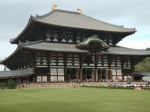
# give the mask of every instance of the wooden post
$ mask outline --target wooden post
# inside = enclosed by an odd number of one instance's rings
[[[79,69],[77,67],[76,72],[76,79],[78,82],[79,78]]]
[[[64,82],[67,82],[67,68],[65,66],[64,71]]]
[[[109,68],[110,80],[112,80],[112,70],[110,69]]]
[[[68,54],[66,53],[64,53],[64,60],[63,58],[64,64],[64,82],[68,81],[67,80],[67,67],[66,69],[67,64]]]
[[[133,82],[134,80],[134,74],[133,73],[131,74],[132,80]]]
[[[95,76],[94,71],[96,70],[92,69],[92,80],[91,78],[92,82],[95,82],[95,77],[94,74]]]
[[[47,65],[48,69],[47,78],[47,82],[50,82],[50,55],[51,54],[47,53]]]
[[[94,81],[98,82],[98,69],[96,67],[95,72],[96,80]]]
[[[47,82],[50,82],[50,68],[48,67],[47,79]]]
[[[100,69],[100,81],[102,81],[102,69]]]
[[[122,73],[122,81],[124,81],[124,73]]]
[[[105,79],[108,80],[108,69],[105,69]]]
[[[83,81],[82,72],[82,68],[80,68],[80,80]]]
[[[85,80],[87,83],[87,69],[84,70],[86,70],[85,76]]]
[[[71,78],[71,67],[69,70],[69,80],[73,80]]]

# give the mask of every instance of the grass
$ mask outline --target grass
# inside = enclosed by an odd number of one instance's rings
[[[18,89],[12,90],[4,89],[0,89],[0,112],[150,112],[150,91],[141,91],[113,89],[93,88],[86,88],[82,87],[84,88],[54,88],[34,89]]]

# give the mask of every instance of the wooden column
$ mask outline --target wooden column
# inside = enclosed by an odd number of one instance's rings
[[[134,80],[134,74],[133,73],[131,74],[132,80],[133,82]]]
[[[66,65],[67,67],[68,54],[66,53],[64,53],[64,82],[67,82],[67,70]]]
[[[105,69],[105,79],[108,80],[108,69]]]
[[[110,80],[112,80],[112,70],[110,69],[109,68]]]
[[[67,68],[65,66],[64,71],[64,82],[67,82]]]
[[[98,69],[96,67],[95,72],[96,80],[94,81],[98,82]]]
[[[47,53],[47,67],[48,71],[47,76],[47,82],[50,82],[50,55],[51,54]]]
[[[48,68],[47,78],[47,82],[50,82],[50,68],[48,66],[47,70]]]
[[[87,68],[86,71],[85,76],[85,80],[87,83]]]
[[[112,80],[112,72],[111,67],[112,61],[112,57],[108,56],[108,60],[109,72],[109,79]]]
[[[34,72],[36,73],[32,76],[32,79],[34,83],[37,82],[36,77],[37,79],[36,74],[37,74],[36,67],[36,63],[37,59],[36,52],[32,52],[32,68],[34,68]]]
[[[70,76],[69,74],[69,80],[73,80],[71,78],[71,68],[70,67],[69,72]]]
[[[116,71],[116,75],[115,80],[118,80],[118,76],[117,69],[115,69]]]
[[[102,81],[102,69],[100,69],[100,81]]]
[[[83,81],[82,72],[82,70],[84,69],[80,68],[80,81]]]
[[[123,71],[124,67],[124,63],[123,56],[121,56],[121,67],[122,77],[122,81],[124,81],[124,75]]]
[[[76,72],[76,79],[78,82],[79,78],[79,69],[77,67]]]
[[[80,80],[83,81],[83,75],[82,72],[83,74],[83,69],[82,68],[83,62],[85,58],[85,54],[80,55],[82,54],[79,55],[80,61]]]
[[[92,69],[92,80],[91,78],[92,82],[95,82],[95,76],[94,71],[96,70]]]
[[[124,73],[122,73],[122,81],[124,81]]]

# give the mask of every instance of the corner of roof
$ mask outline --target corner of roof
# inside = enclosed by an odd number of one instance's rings
[[[36,17],[35,17],[31,15],[30,18],[30,19],[34,20],[35,19],[41,19],[48,16],[55,11],[56,10],[49,12],[43,15],[40,15],[36,14]]]
[[[13,38],[8,41],[12,44],[13,44],[13,41],[17,38]]]
[[[21,47],[17,46],[16,50],[10,55],[8,57],[3,60],[1,60],[0,64],[3,64],[3,66],[5,61],[6,61],[17,52],[20,48]]]
[[[12,44],[15,44],[15,41],[26,31],[30,24],[31,22],[32,24],[32,18],[35,18],[31,15],[26,26],[20,34],[15,38],[10,39],[10,41],[8,41]]]

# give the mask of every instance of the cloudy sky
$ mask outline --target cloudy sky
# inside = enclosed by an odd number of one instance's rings
[[[35,16],[36,14],[41,15],[45,14],[51,11],[52,4],[56,4],[58,9],[73,11],[77,11],[76,8],[81,8],[84,14],[103,21],[114,24],[118,25],[122,25],[125,27],[132,28],[136,28],[137,32],[131,36],[129,36],[122,40],[118,45],[132,48],[143,49],[150,47],[150,0],[0,0],[0,60],[5,58],[9,56],[16,48],[16,45],[11,45],[9,42],[10,39],[17,37],[17,36],[25,27],[29,19],[30,15],[31,15]]]

